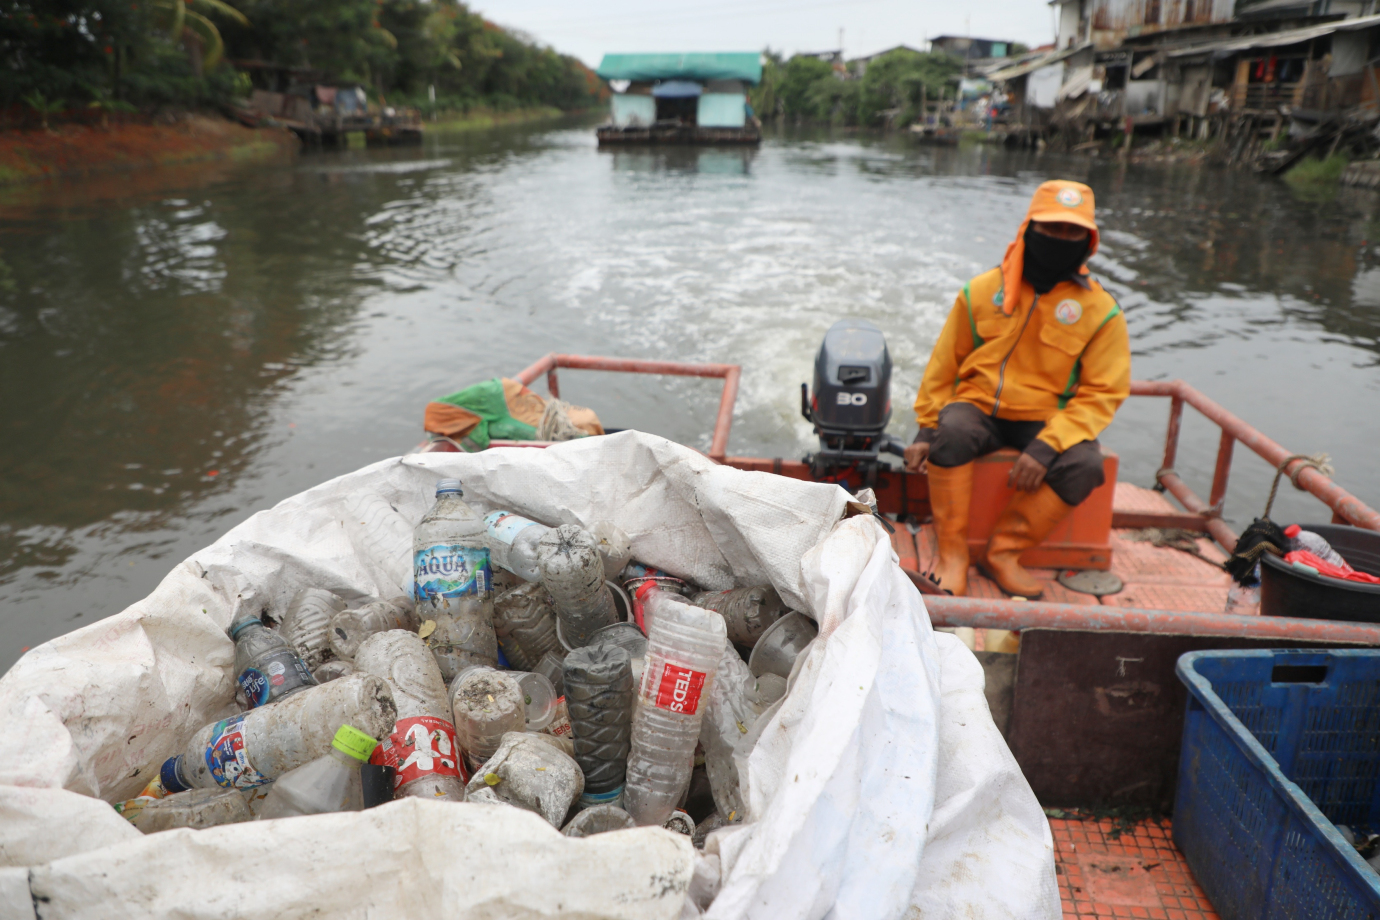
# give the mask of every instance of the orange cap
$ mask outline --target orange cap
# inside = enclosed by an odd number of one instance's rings
[[[1094,193],[1086,184],[1065,180],[1051,180],[1040,185],[1033,196],[1025,219],[1019,227],[1015,241],[1009,244],[1002,263],[1004,289],[1002,309],[1009,316],[1015,309],[1023,281],[1024,237],[1030,221],[1071,223],[1088,228],[1090,235],[1087,257],[1091,257],[1098,249],[1099,233],[1095,218]],[[1085,264],[1079,271],[1085,275],[1088,271]]]

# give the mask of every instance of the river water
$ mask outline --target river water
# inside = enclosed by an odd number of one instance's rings
[[[916,148],[905,138],[774,134],[757,150],[681,149],[598,151],[589,122],[429,136],[423,148],[308,153],[289,166],[161,171],[9,191],[0,200],[0,670],[30,646],[118,611],[148,593],[176,563],[251,514],[309,486],[416,445],[426,401],[495,375],[511,375],[548,351],[737,363],[745,368],[730,452],[796,458],[811,446],[798,398],[824,330],[842,316],[868,317],[886,330],[894,362],[895,434],[909,439],[914,429],[908,406],[934,340],[962,282],[998,262],[1036,184],[1048,176],[1080,179],[1095,188],[1105,242],[1092,267],[1127,311],[1137,379],[1184,378],[1294,451],[1331,453],[1340,482],[1379,507],[1380,210],[1373,192],[1301,197],[1278,181],[1218,170],[1065,159],[984,147]],[[562,396],[597,409],[607,426],[643,428],[706,449],[718,398],[718,382],[564,372]],[[1168,403],[1130,399],[1103,440],[1121,454],[1122,478],[1148,486],[1159,463]],[[1239,447],[1226,516],[1239,527],[1261,511],[1272,470]],[[1177,469],[1204,496],[1211,477],[1217,430],[1189,413]],[[1275,519],[1327,520],[1309,497],[1284,493]]]

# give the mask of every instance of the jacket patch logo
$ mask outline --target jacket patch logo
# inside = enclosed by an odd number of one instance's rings
[[[1081,319],[1083,311],[1081,304],[1077,300],[1069,299],[1061,302],[1057,305],[1054,311],[1055,318],[1062,324],[1069,325],[1075,324]]]
[[[1004,303],[1004,290],[999,290],[993,298],[993,304],[997,307],[1002,307]]]
[[[1056,197],[1059,203],[1070,208],[1076,207],[1082,204],[1083,198],[1081,192],[1074,188],[1064,188],[1059,191]]]

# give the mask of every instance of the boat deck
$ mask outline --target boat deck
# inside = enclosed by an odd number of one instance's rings
[[[1113,553],[1111,571],[1125,583],[1121,592],[1101,597],[1074,591],[1057,582],[1055,569],[1030,569],[1046,586],[1042,600],[1059,603],[1198,612],[1223,612],[1231,583],[1230,578],[1218,565],[1228,557],[1205,534],[1180,545],[1197,547],[1197,555],[1174,546],[1156,545],[1157,532],[1116,529],[1111,534]],[[922,572],[933,570],[936,554],[936,540],[932,524],[921,525],[913,534],[906,528],[898,528],[892,539],[903,567]],[[1154,513],[1174,513],[1177,509],[1160,493],[1120,481],[1116,486],[1114,504],[1115,510]],[[970,569],[968,596],[1005,599],[1005,593],[974,567]]]
[[[1154,920],[1217,920],[1218,916],[1172,841],[1170,821],[1150,818],[1127,826],[1107,818],[1082,818],[1073,815],[1049,818],[1056,851],[1056,873],[1065,920],[1099,920],[1115,918],[1150,918]]]

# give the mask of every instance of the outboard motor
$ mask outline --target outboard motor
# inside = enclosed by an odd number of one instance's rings
[[[892,365],[884,335],[876,325],[863,319],[846,319],[835,323],[826,333],[815,362],[813,396],[808,385],[802,383],[802,415],[813,424],[820,441],[820,450],[804,458],[817,478],[842,473],[855,468],[862,475],[860,488],[872,484],[879,467],[891,468],[878,459],[882,450],[901,457],[905,447],[885,430],[892,414],[889,389]]]

